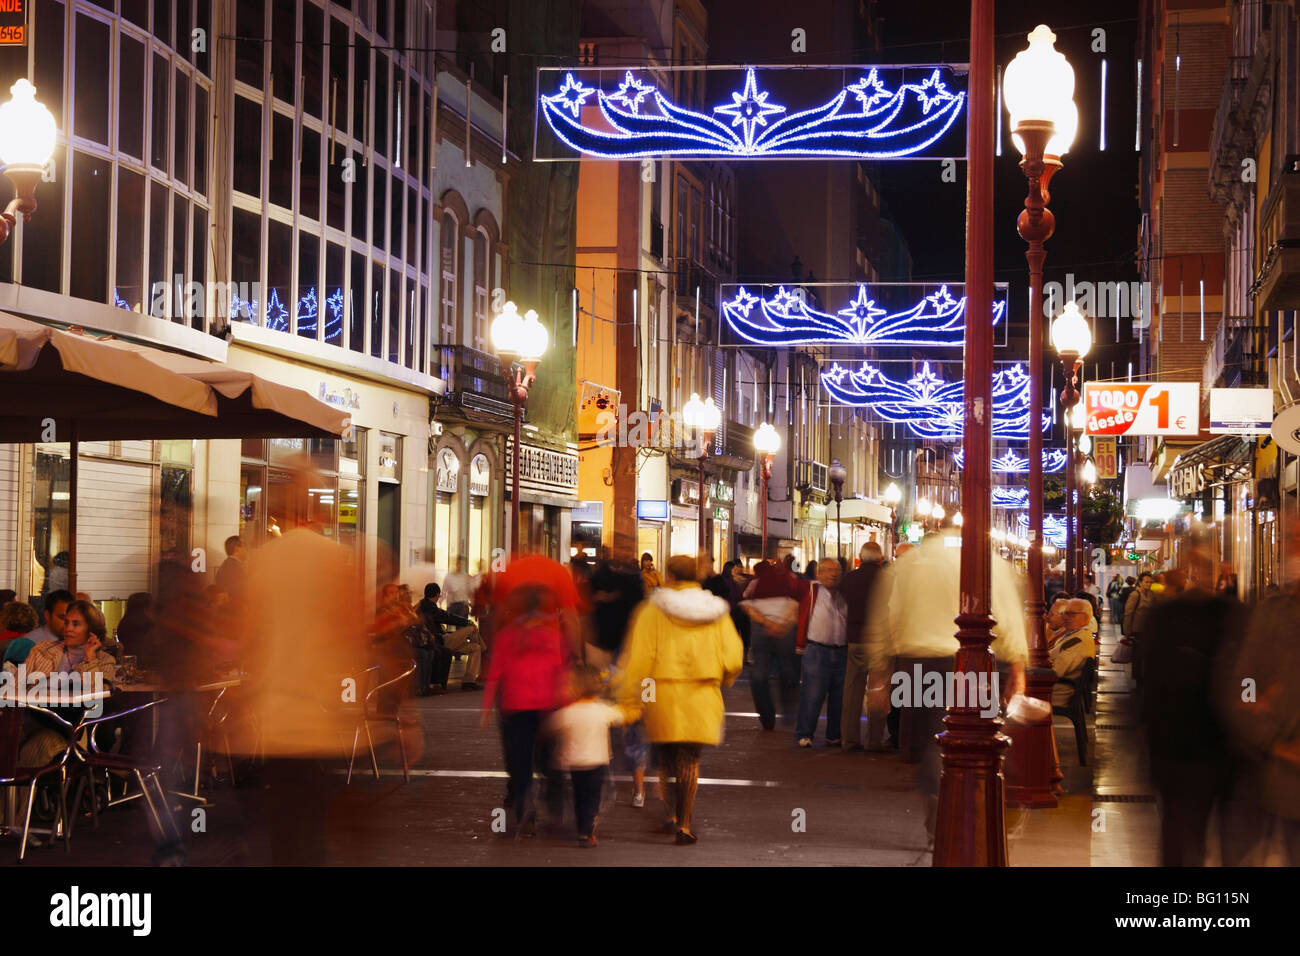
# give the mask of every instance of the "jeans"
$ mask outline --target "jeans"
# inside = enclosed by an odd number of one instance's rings
[[[502,713],[500,723],[508,775],[507,795],[517,823],[533,810],[532,789],[534,765],[546,768],[546,801],[550,814],[557,819],[562,813],[562,791],[559,785],[558,773],[550,768],[548,748],[539,746],[539,732],[542,724],[551,712],[533,710]]]
[[[753,662],[750,675],[751,690],[756,710],[763,727],[770,729],[775,726],[775,713],[769,681],[776,675],[778,681],[783,721],[788,725],[794,717],[797,709],[800,674],[800,659],[796,652],[794,630],[784,634],[774,635],[756,622],[752,633]]]
[[[811,738],[815,736],[818,720],[825,703],[827,712],[826,741],[841,741],[841,721],[847,652],[847,646],[828,646],[809,641],[803,656],[803,674],[796,729],[796,738]]]

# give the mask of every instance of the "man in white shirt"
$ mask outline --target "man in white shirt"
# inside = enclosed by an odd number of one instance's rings
[[[471,609],[471,604],[476,588],[476,580],[467,573],[467,559],[461,556],[457,561],[456,569],[447,573],[442,585],[442,590],[446,609],[452,614],[462,617],[469,617]]]
[[[842,700],[847,658],[847,602],[838,589],[842,574],[842,566],[837,558],[826,557],[817,563],[818,583],[812,585],[800,605],[799,626],[796,638],[796,653],[803,656],[801,689],[795,735],[800,748],[810,748],[822,709],[828,698],[826,740],[827,747],[841,747]]]
[[[1087,600],[1079,598],[1065,601],[1061,616],[1065,624],[1064,633],[1048,647],[1049,661],[1058,678],[1058,683],[1053,686],[1052,703],[1054,707],[1066,707],[1075,691],[1070,684],[1059,682],[1063,679],[1075,680],[1082,676],[1087,661],[1096,657],[1096,645],[1089,626],[1092,619],[1091,606]]]

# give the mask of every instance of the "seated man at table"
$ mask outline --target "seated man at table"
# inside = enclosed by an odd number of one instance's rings
[[[1059,679],[1053,688],[1052,703],[1054,707],[1066,707],[1075,691],[1069,684],[1061,683],[1061,679],[1077,680],[1083,673],[1087,660],[1096,658],[1096,646],[1089,627],[1091,616],[1091,606],[1087,600],[1074,598],[1053,606],[1064,623],[1063,633],[1048,648],[1049,661]]]
[[[484,644],[477,628],[467,618],[461,617],[439,607],[437,603],[442,590],[435,582],[425,586],[425,597],[417,606],[417,610],[436,639],[440,637],[443,645],[453,655],[464,653],[469,654],[461,686],[463,690],[473,690],[481,687],[477,680],[481,667]]]
[[[63,637],[65,617],[68,607],[75,599],[74,595],[66,590],[55,590],[48,593],[44,599],[43,623],[27,636],[35,643],[60,641]]]

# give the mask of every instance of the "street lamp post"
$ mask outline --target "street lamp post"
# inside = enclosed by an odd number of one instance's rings
[[[1030,282],[1029,347],[1028,359],[1031,401],[1028,451],[1029,521],[1026,567],[1028,579],[1029,666],[1026,673],[1027,695],[1050,703],[1055,677],[1047,655],[1044,616],[1042,435],[1037,410],[1043,394],[1043,323],[1042,292],[1045,243],[1053,235],[1055,224],[1048,188],[1052,176],[1063,167],[1059,159],[1071,146],[1079,115],[1072,99],[1074,74],[1066,58],[1054,49],[1055,34],[1043,24],[1028,35],[1029,44],[1006,68],[1003,87],[1015,144],[1022,154],[1021,168],[1027,178],[1028,192],[1017,221],[1018,233],[1028,246],[1026,253]],[[1015,729],[1020,736],[1006,765],[1008,796],[1019,805],[1033,807],[1057,807],[1056,784],[1062,779],[1051,726],[1050,721]]]
[[[490,331],[491,338],[498,355],[510,361],[509,368],[503,372],[514,410],[513,430],[511,538],[511,555],[518,555],[519,546],[520,502],[520,473],[522,465],[521,437],[523,408],[526,403],[529,390],[535,381],[536,367],[546,349],[549,336],[534,310],[530,310],[521,318],[513,301],[507,301],[492,323]]]
[[[833,498],[836,504],[837,559],[843,561],[841,534],[841,506],[843,485],[847,476],[847,471],[838,458],[832,460],[828,473],[829,480],[832,486]]]
[[[699,504],[698,551],[702,553],[706,547],[705,516],[706,497],[705,490],[705,463],[716,432],[720,424],[720,414],[711,397],[702,402],[697,393],[693,393],[683,409],[683,420],[686,425],[696,430],[697,443],[699,447],[698,464],[698,492]]]
[[[767,559],[767,545],[768,523],[767,516],[768,494],[768,483],[771,476],[774,458],[781,445],[780,435],[772,425],[767,422],[760,424],[754,435],[753,442],[756,451],[763,456],[761,466],[762,489],[761,504],[761,549],[760,560]]]
[[[1071,430],[1076,424],[1076,409],[1080,397],[1077,387],[1077,375],[1083,359],[1091,348],[1092,338],[1090,327],[1072,300],[1066,304],[1061,314],[1053,320],[1051,332],[1052,343],[1061,359],[1065,380],[1061,401],[1067,412],[1067,453],[1069,457],[1066,469],[1067,545],[1065,580],[1066,589],[1078,590],[1078,579],[1075,572],[1076,557],[1076,538],[1075,519],[1079,510],[1075,500],[1077,462]]]

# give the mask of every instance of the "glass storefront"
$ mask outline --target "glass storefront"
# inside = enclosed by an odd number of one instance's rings
[[[324,535],[356,550],[364,535],[363,511],[365,429],[354,429],[352,438],[345,441],[330,439],[242,439],[241,447],[239,535],[250,549],[302,522],[313,524]],[[298,497],[291,467],[306,460],[317,472],[304,498]]]

